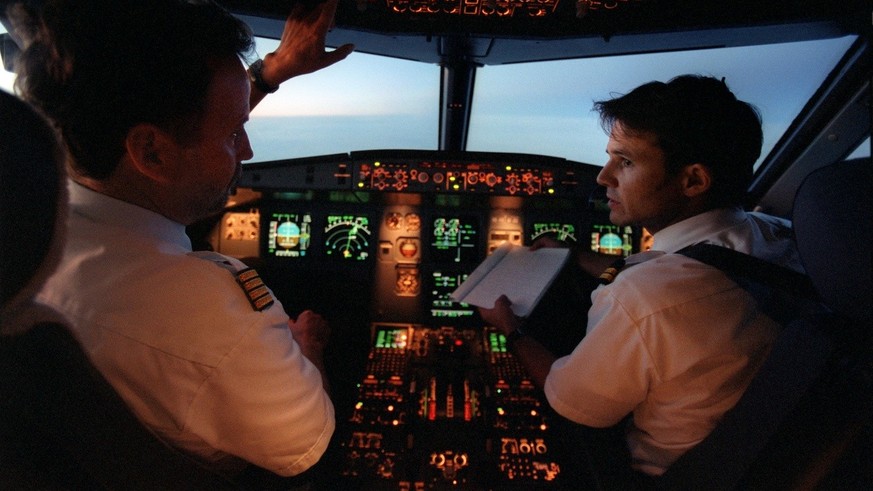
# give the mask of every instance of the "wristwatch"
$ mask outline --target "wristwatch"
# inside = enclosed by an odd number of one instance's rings
[[[249,66],[249,78],[252,84],[262,93],[269,94],[276,92],[279,87],[278,85],[274,86],[269,85],[263,78],[262,72],[263,68],[263,59],[258,59]]]
[[[526,336],[526,333],[521,330],[520,328],[516,328],[505,336],[506,338],[506,343],[509,348],[513,347],[517,341],[521,338]]]

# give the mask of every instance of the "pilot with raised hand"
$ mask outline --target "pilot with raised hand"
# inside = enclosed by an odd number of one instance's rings
[[[326,52],[324,41],[336,10],[336,0],[309,7],[293,6],[278,49],[247,70],[243,62],[254,50],[250,28],[210,1],[46,0],[20,61],[18,88],[24,97],[49,117],[60,132],[70,156],[68,239],[59,267],[37,298],[66,315],[90,359],[146,426],[165,441],[232,477],[250,464],[283,476],[299,475],[314,465],[325,451],[336,425],[321,357],[330,327],[320,315],[307,310],[291,320],[256,272],[235,259],[213,253],[194,253],[184,227],[222,210],[241,173],[241,162],[254,156],[245,129],[251,107],[289,78],[322,69],[349,55],[352,45]]]

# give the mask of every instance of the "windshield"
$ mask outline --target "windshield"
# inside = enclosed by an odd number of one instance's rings
[[[722,77],[737,97],[756,106],[761,113],[764,132],[762,159],[770,151],[854,40],[854,35],[842,38],[769,45],[621,56],[485,67],[478,71],[468,141],[468,150],[495,150],[547,154],[599,165],[606,161],[605,148],[608,137],[601,128],[597,113],[592,111],[593,102],[627,92],[644,83],[655,80],[666,81],[677,75],[689,73]]]
[[[252,162],[347,152],[356,150],[396,148],[434,150],[438,146],[439,66],[355,52],[345,60],[324,70],[292,79],[284,84],[281,90],[265,99],[252,113],[247,129],[255,154]],[[274,50],[278,42],[271,39],[257,38],[257,49],[261,56]]]
[[[764,131],[763,160],[853,42],[854,35],[840,38],[770,45],[607,57],[479,67],[477,71],[467,149],[473,151],[513,152],[551,155],[602,166],[607,139],[592,108],[592,102],[623,93],[650,80],[667,80],[679,74],[692,73],[722,77],[738,97],[755,105],[762,115]],[[355,52],[337,65],[286,82],[278,93],[271,95],[253,111],[247,128],[255,153],[254,162],[386,148],[437,150],[438,141],[440,68],[436,65]],[[258,53],[265,54],[276,48],[276,40],[257,38]],[[14,75],[1,71],[0,87],[11,92]]]

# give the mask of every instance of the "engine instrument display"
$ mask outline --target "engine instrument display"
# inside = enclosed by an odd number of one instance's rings
[[[433,271],[431,276],[430,303],[430,313],[432,318],[450,318],[454,319],[472,317],[475,312],[474,307],[468,304],[453,301],[450,296],[452,292],[470,275],[467,273],[443,271]]]
[[[438,263],[462,263],[477,262],[479,258],[479,221],[476,217],[468,216],[436,216],[432,222],[432,240],[431,245],[433,260]]]

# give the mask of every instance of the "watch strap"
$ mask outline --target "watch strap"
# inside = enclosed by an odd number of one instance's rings
[[[263,78],[262,72],[263,70],[263,59],[258,59],[249,66],[249,77],[252,84],[262,93],[269,94],[276,92],[279,87],[278,85],[274,86],[269,85]]]

